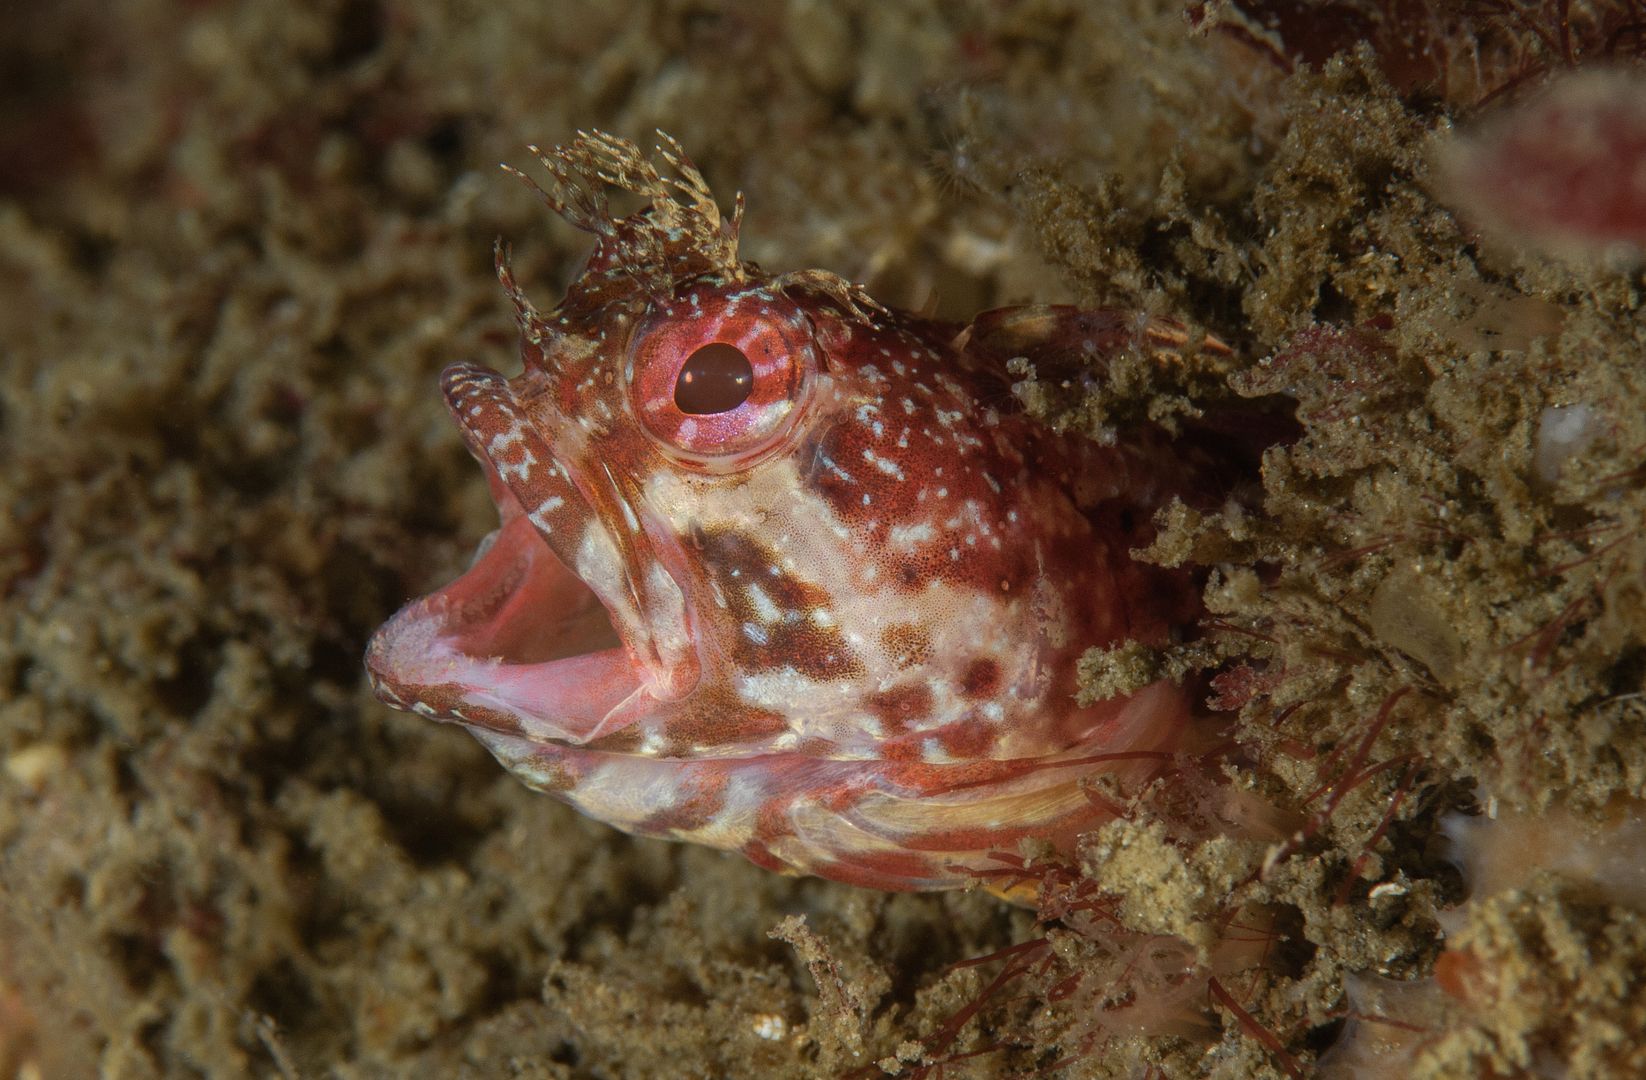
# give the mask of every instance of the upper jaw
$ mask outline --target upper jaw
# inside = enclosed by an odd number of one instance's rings
[[[482,368],[466,367],[447,373],[446,398],[471,450],[483,466],[502,520],[465,573],[433,594],[411,602],[373,636],[365,659],[374,689],[387,703],[425,715],[545,741],[588,746],[641,720],[662,701],[684,696],[697,682],[698,667],[691,619],[684,594],[660,559],[617,483],[591,484],[556,456],[504,378]]]

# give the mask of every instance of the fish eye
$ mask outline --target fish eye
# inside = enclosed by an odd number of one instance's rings
[[[674,393],[674,401],[681,412],[690,415],[711,415],[729,412],[741,405],[749,398],[754,382],[754,370],[747,356],[735,346],[724,342],[714,342],[695,350],[686,361],[677,378]]]
[[[795,300],[774,289],[704,285],[688,289],[653,307],[630,338],[624,372],[629,405],[642,430],[663,453],[689,467],[722,474],[747,469],[781,449],[799,422],[817,382],[820,352],[811,320]]]

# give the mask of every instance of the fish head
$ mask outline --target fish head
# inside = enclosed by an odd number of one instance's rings
[[[828,709],[838,738],[873,737],[842,718],[889,682],[914,682],[932,636],[919,612],[943,605],[927,588],[940,579],[988,578],[985,596],[1009,594],[1026,567],[1003,568],[1000,546],[1008,531],[1005,491],[986,468],[962,468],[966,457],[994,458],[963,372],[942,370],[947,327],[881,311],[844,283],[811,274],[772,278],[753,271],[699,274],[661,294],[605,288],[624,268],[597,251],[578,286],[555,312],[522,311],[523,372],[512,379],[475,364],[455,365],[442,378],[447,404],[489,480],[502,522],[464,577],[404,611],[371,653],[380,691],[446,719],[478,718],[552,739],[688,755],[785,735],[818,741],[819,691],[839,701]],[[691,697],[712,703],[718,720],[672,706]],[[786,698],[813,718],[802,723],[774,704]],[[390,658],[416,658],[411,671]]]

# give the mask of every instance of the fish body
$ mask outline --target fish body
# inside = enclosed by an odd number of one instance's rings
[[[460,579],[404,608],[373,637],[365,661],[376,693],[389,704],[466,727],[523,781],[626,831],[732,848],[765,867],[900,891],[960,886],[1030,837],[1063,846],[1110,814],[1081,784],[1098,771],[1146,779],[1179,747],[1189,709],[1183,690],[1163,682],[1109,701],[1077,704],[1076,664],[1085,649],[1133,640],[1161,644],[1196,611],[1188,577],[1131,560],[1156,507],[1198,481],[1159,431],[1111,447],[1047,431],[1021,414],[1004,368],[1013,356],[1182,345],[1180,331],[1117,314],[1058,308],[1002,309],[961,327],[886,310],[849,282],[819,271],[770,276],[736,258],[738,214],[724,221],[696,171],[672,141],[665,146],[666,176],[627,142],[596,133],[541,155],[555,182],[542,193],[553,209],[598,237],[592,260],[553,312],[538,312],[520,292],[499,252],[499,276],[519,310],[524,370],[512,379],[470,363],[446,371],[443,394],[499,505],[501,524]],[[646,196],[648,208],[617,219],[603,200],[606,183]]]

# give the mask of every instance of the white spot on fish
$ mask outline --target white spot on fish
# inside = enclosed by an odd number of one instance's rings
[[[780,620],[782,616],[782,612],[769,596],[758,584],[751,583],[745,588],[745,593],[761,622],[770,623]]]
[[[930,524],[922,523],[914,526],[896,526],[889,531],[888,540],[893,546],[910,547],[933,538],[934,532]]]
[[[863,452],[863,457],[878,470],[900,481],[906,479],[904,471],[896,462],[878,455],[866,448]]]

